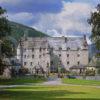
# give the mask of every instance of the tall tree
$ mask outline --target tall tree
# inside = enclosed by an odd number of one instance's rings
[[[97,51],[97,56],[100,57],[100,4],[98,4],[96,8],[98,10],[96,11],[91,14],[91,18],[89,19],[89,23],[92,27],[92,32],[91,39],[94,44],[95,44]]]
[[[11,28],[10,27],[8,23],[8,20],[7,20],[5,15],[6,11],[6,10],[1,7],[0,8],[0,39],[9,35],[10,35]]]
[[[2,74],[4,67],[3,59],[6,57],[8,58],[12,56],[14,51],[13,47],[13,43],[10,39],[9,37],[11,32],[11,29],[7,19],[6,18],[6,10],[1,7],[0,8],[0,74]]]

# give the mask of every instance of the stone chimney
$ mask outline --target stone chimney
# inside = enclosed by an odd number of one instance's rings
[[[83,37],[84,39],[83,43],[84,47],[87,47],[88,46],[87,41],[85,33]]]
[[[86,40],[86,35],[84,33],[84,40]]]

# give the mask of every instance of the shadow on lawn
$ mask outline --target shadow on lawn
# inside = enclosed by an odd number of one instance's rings
[[[44,91],[22,91],[18,90],[20,91],[1,91],[0,94],[0,100],[23,100],[21,99],[26,100],[83,100],[81,98],[77,99],[67,98],[67,96],[75,94],[86,94],[83,92],[72,92],[64,90],[58,90]],[[90,98],[92,99],[84,99],[87,100],[97,100],[99,99],[94,99]],[[62,98],[62,97],[66,95],[66,98]]]

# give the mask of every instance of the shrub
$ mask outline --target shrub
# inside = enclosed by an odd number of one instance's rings
[[[86,73],[84,73],[88,76],[95,76],[95,70],[86,70]]]
[[[19,69],[19,75],[23,75],[28,74],[29,70],[28,72],[28,68],[23,67]]]

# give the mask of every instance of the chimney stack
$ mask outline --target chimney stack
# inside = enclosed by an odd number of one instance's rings
[[[86,35],[84,33],[84,40],[86,40]]]

